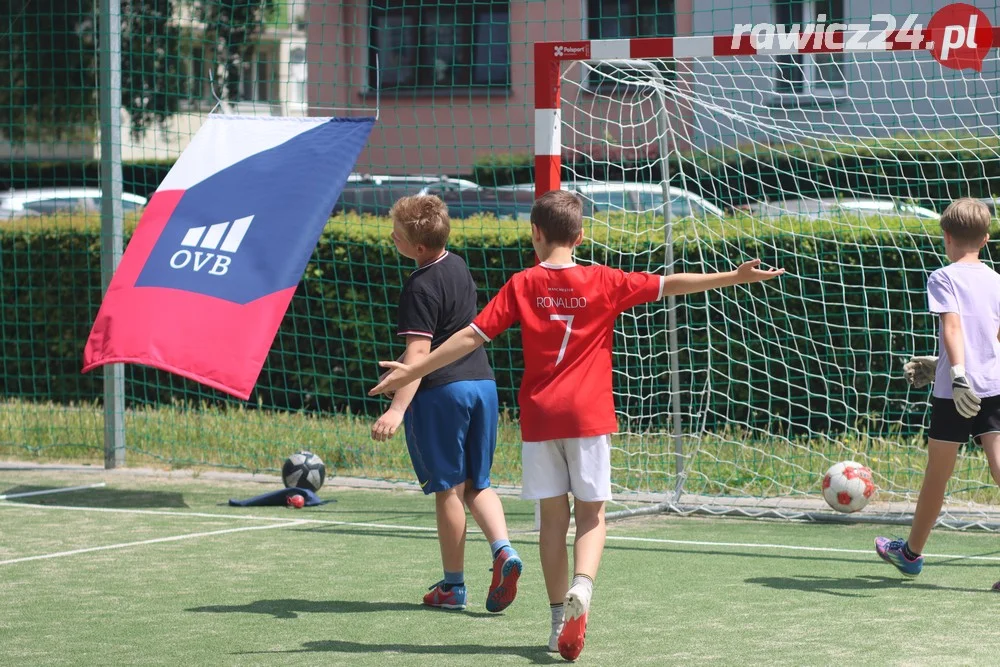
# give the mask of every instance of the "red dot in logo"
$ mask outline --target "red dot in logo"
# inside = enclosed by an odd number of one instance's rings
[[[974,6],[964,3],[952,3],[935,12],[926,26],[925,38],[931,49],[932,56],[943,66],[958,70],[967,69],[981,71],[983,61],[992,46],[993,35],[992,27],[986,14]]]

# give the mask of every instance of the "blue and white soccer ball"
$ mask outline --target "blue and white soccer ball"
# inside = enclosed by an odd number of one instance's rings
[[[286,488],[296,487],[318,492],[324,483],[326,472],[325,465],[320,457],[308,451],[300,451],[287,458],[282,468],[282,478]]]

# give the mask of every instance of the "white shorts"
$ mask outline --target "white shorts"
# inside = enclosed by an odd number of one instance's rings
[[[561,496],[571,491],[576,499],[587,502],[607,501],[611,499],[610,435],[572,438],[538,442],[523,442],[522,447],[522,468],[523,472],[522,499],[535,500]]]

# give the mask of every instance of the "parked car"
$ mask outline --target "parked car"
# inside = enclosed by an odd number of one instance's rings
[[[587,214],[618,211],[663,213],[664,203],[663,186],[656,183],[595,182],[568,182],[564,187],[579,193],[589,205]],[[671,186],[669,190],[671,218],[710,216],[725,217],[723,210],[696,194],[679,187]]]
[[[487,187],[467,188],[460,188],[446,186],[429,187],[426,194],[436,194],[447,204],[450,218],[460,219],[478,215],[492,215],[500,219],[528,220],[534,200],[534,192],[525,190],[517,191]]]
[[[0,194],[0,219],[8,219],[58,214],[77,214],[100,213],[101,207],[102,191],[98,188],[67,188],[46,188],[15,190]],[[135,194],[123,193],[122,202],[124,213],[129,214],[140,210],[148,203],[146,198]]]
[[[431,188],[444,189],[458,191],[479,189],[478,184],[464,179],[454,179],[443,176],[402,176],[359,174],[351,174],[333,211],[337,213],[344,211],[383,216],[387,215],[392,206],[400,197],[428,193]]]
[[[664,200],[662,184],[656,183],[604,182],[586,182],[570,181],[562,184],[562,188],[579,193],[583,198],[585,206],[584,215],[592,215],[603,212],[649,212],[662,214]],[[671,205],[671,216],[675,218],[694,216],[701,217],[708,215],[722,217],[726,214],[722,209],[696,194],[679,187],[671,186],[669,190]],[[506,186],[499,189],[518,191],[534,191],[534,184],[522,184],[513,186]]]
[[[790,216],[817,219],[838,214],[876,214],[895,217],[914,217],[931,220],[940,220],[940,215],[933,210],[912,204],[886,199],[825,198],[816,200],[812,199],[798,199],[751,204],[743,209],[753,216],[763,218],[771,218]]]
[[[1000,197],[985,197],[978,200],[982,202],[989,208],[991,215],[997,216],[998,212],[998,208],[1000,208]]]

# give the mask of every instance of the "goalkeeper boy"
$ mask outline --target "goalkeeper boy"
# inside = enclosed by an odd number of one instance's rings
[[[604,519],[605,503],[611,498],[610,437],[617,429],[612,383],[612,346],[614,321],[619,314],[637,305],[665,297],[772,279],[784,271],[758,269],[759,260],[744,263],[735,271],[712,274],[677,274],[665,277],[646,273],[628,273],[601,265],[581,266],[573,263],[573,249],[582,242],[582,201],[570,192],[554,190],[538,198],[531,211],[532,244],[541,264],[515,274],[472,322],[429,355],[414,363],[383,362],[382,366],[396,369],[371,391],[373,395],[398,389],[477,349],[519,322],[525,367],[519,393],[524,498],[541,501],[540,556],[551,609],[550,650],[558,650],[565,659],[575,660],[582,651],[593,585],[602,555],[606,535]],[[569,492],[573,492],[576,529],[574,548],[574,577],[569,584],[566,539],[570,521]]]
[[[979,252],[986,245],[991,217],[987,206],[976,199],[964,198],[952,203],[941,216],[945,250],[950,264],[931,273],[927,283],[929,310],[939,316],[939,357],[913,357],[904,366],[904,376],[914,387],[922,387],[933,381],[927,465],[909,535],[907,540],[876,537],[875,544],[877,554],[907,576],[913,577],[921,573],[923,562],[922,552],[942,506],[947,483],[953,472],[959,448],[971,437],[981,445],[987,457],[993,479],[1000,485],[1000,313],[1000,275],[980,261]]]

